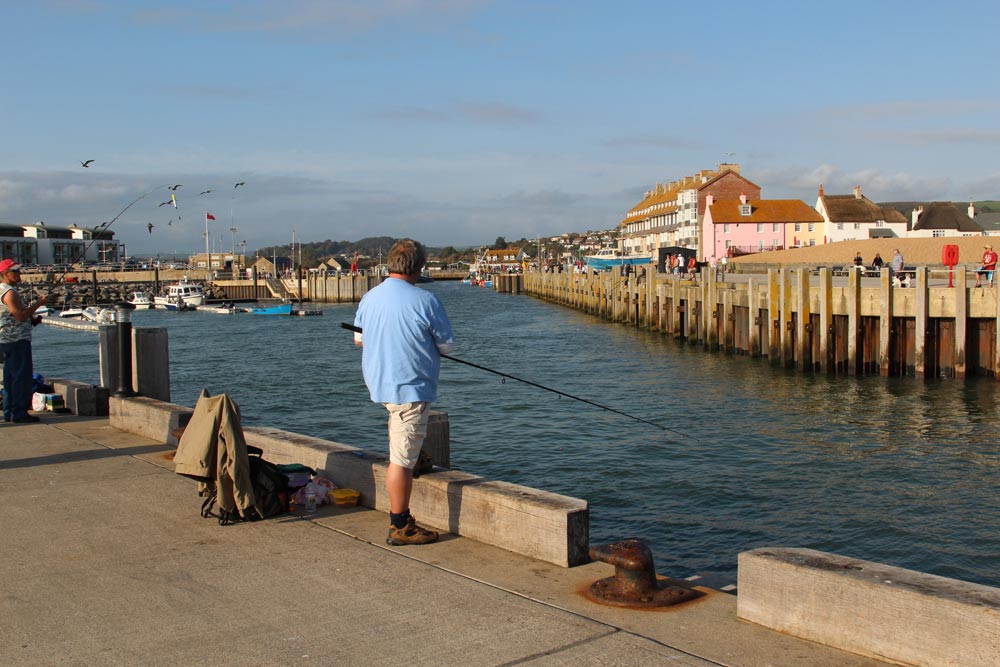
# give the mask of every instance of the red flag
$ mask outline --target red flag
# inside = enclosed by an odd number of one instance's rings
[[[210,220],[214,221],[216,219],[215,216],[207,212],[206,213],[206,220]]]

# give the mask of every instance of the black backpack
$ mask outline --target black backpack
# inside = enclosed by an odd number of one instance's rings
[[[247,444],[247,450],[251,485],[256,503],[241,516],[238,510],[219,512],[219,524],[225,526],[241,520],[256,521],[289,512],[288,477],[272,463],[262,458],[263,450]],[[201,515],[205,518],[211,516],[211,511],[216,499],[216,492],[214,487],[202,505]]]

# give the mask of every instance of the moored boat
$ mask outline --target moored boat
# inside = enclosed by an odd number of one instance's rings
[[[102,324],[115,323],[115,309],[103,308],[92,306],[83,309],[82,314],[83,318],[96,323]]]
[[[153,300],[148,292],[142,291],[132,291],[129,295],[126,301],[136,309],[148,309],[153,307]]]
[[[652,260],[651,256],[639,255],[630,255],[622,254],[618,249],[609,247],[599,250],[596,254],[590,255],[585,255],[584,259],[586,264],[594,270],[607,270],[626,265],[633,265],[650,264]]]
[[[292,311],[292,303],[287,303],[274,306],[256,307],[251,308],[249,312],[255,315],[291,315]]]
[[[223,304],[213,305],[205,305],[197,306],[196,310],[199,312],[205,312],[217,314],[233,314],[238,311],[234,303],[224,303]]]
[[[189,282],[186,278],[176,283],[169,285],[165,295],[159,295],[154,298],[155,305],[169,308],[170,305],[174,305],[178,310],[181,304],[188,306],[200,306],[205,304],[205,295],[203,287],[200,284]]]

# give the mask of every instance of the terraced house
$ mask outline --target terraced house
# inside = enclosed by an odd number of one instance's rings
[[[820,214],[801,200],[753,200],[742,194],[738,199],[718,200],[708,194],[703,222],[704,258],[711,260],[725,256],[734,256],[781,249],[789,245],[790,238],[800,241],[807,239],[800,230],[822,230],[823,219]],[[815,238],[810,238],[804,245],[816,245]]]
[[[705,257],[702,222],[708,197],[712,196],[716,200],[737,200],[741,194],[751,199],[760,200],[761,188],[741,175],[739,165],[722,163],[716,170],[703,170],[697,174],[667,183],[659,183],[651,190],[646,192],[643,199],[628,211],[618,226],[622,252],[650,256],[656,260],[660,250],[683,248],[695,248],[699,257]]]

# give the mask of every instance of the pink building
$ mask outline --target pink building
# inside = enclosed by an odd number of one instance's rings
[[[824,219],[818,212],[801,200],[752,200],[742,193],[738,199],[717,200],[711,195],[707,196],[703,221],[704,257],[709,260],[722,257],[749,254],[788,247],[797,227],[815,229],[822,233]]]

